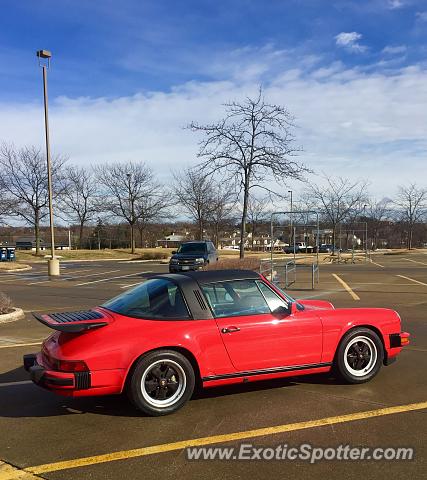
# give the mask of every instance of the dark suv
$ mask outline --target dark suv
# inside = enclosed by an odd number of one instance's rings
[[[169,264],[169,273],[193,270],[197,270],[209,263],[214,263],[218,261],[218,255],[214,245],[211,241],[190,241],[182,244],[177,251],[173,251]]]

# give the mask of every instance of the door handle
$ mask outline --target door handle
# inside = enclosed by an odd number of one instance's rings
[[[221,332],[225,334],[226,333],[232,333],[240,331],[240,328],[233,326],[229,326],[231,327],[222,328]]]

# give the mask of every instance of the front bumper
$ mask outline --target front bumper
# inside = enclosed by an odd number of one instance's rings
[[[172,272],[193,271],[202,269],[205,265],[203,264],[197,263],[199,264],[184,264],[186,265],[178,264],[169,264],[169,271]]]
[[[410,334],[406,332],[399,332],[401,333],[391,334],[389,336],[390,348],[399,348],[404,346],[409,345],[410,341],[409,340]]]
[[[24,366],[25,370],[29,372],[31,380],[37,385],[41,387],[56,391],[61,390],[83,390],[91,388],[91,372],[62,372],[51,370],[42,365],[41,360],[37,354],[28,354],[23,357]]]
[[[403,346],[409,345],[410,341],[409,340],[410,334],[406,332],[399,332],[401,333],[396,333],[388,335],[388,341],[389,345],[387,346],[383,363],[387,366],[390,365],[396,361],[397,357],[401,351]]]

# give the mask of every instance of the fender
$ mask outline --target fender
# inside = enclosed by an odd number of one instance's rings
[[[390,354],[390,344],[389,335],[395,333],[400,333],[401,329],[401,325],[400,316],[394,310],[381,308],[360,308],[354,309],[341,309],[329,310],[323,315],[319,310],[319,315],[321,319],[323,328],[323,343],[322,362],[332,362],[340,341],[342,338],[350,329],[363,326],[368,328],[372,328],[380,333],[381,338],[384,345],[386,355]]]

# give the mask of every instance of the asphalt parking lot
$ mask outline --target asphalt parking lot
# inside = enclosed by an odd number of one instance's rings
[[[0,460],[17,468],[0,474],[0,480],[16,478],[34,478],[22,471],[34,472],[38,477],[51,479],[182,478],[324,478],[425,478],[427,445],[427,389],[426,380],[427,358],[427,254],[418,253],[410,255],[374,256],[374,263],[349,265],[323,265],[320,271],[320,284],[313,292],[300,283],[290,293],[299,298],[323,298],[332,301],[336,307],[384,307],[396,309],[402,317],[403,329],[411,333],[411,343],[393,366],[385,367],[370,383],[359,385],[344,385],[324,375],[310,376],[212,389],[199,394],[181,410],[171,416],[156,418],[145,417],[134,409],[124,397],[108,397],[69,399],[56,396],[33,385],[21,366],[23,354],[37,351],[41,340],[51,332],[31,317],[30,311],[66,311],[94,306],[141,281],[141,275],[167,271],[167,266],[157,263],[111,262],[73,262],[63,264],[60,280],[48,281],[45,265],[35,265],[31,271],[0,275],[0,288],[27,312],[24,320],[0,325]],[[185,442],[200,438],[200,444],[236,445],[237,440],[262,446],[311,444],[317,446],[336,446],[340,444],[380,447],[414,447],[416,460],[395,462],[373,461],[322,462],[312,465],[298,461],[188,461],[184,451]]]

